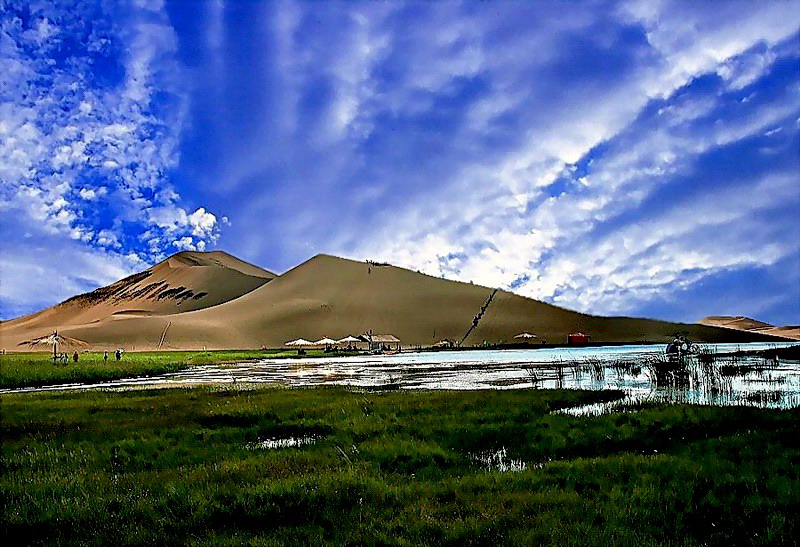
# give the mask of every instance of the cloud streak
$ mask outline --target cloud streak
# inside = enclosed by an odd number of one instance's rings
[[[9,2],[0,15],[0,74],[0,208],[5,216],[43,235],[37,243],[73,240],[80,256],[108,257],[99,262],[114,265],[105,270],[90,268],[81,275],[84,288],[101,283],[129,268],[158,259],[178,248],[202,248],[218,239],[216,217],[200,206],[193,213],[170,182],[170,172],[178,167],[178,147],[186,116],[187,97],[176,58],[177,37],[159,3],[99,4],[67,1],[56,3]],[[3,248],[4,284],[12,284],[19,259],[10,255],[22,242],[17,238]],[[60,268],[54,268],[48,284],[75,288]],[[24,309],[12,287],[4,296],[3,308]],[[61,255],[61,249],[51,249],[54,255]]]
[[[82,16],[99,26],[72,38],[84,58],[100,59],[80,66],[89,77],[79,81],[44,66],[58,56],[51,48],[57,36],[77,33],[61,13],[41,13],[4,32],[27,49],[3,49],[3,72],[18,92],[36,100],[0,103],[0,129],[17,140],[2,153],[4,179],[36,182],[16,185],[6,200],[51,231],[107,253],[150,260],[169,249],[221,247],[275,270],[285,269],[320,251],[383,260],[440,276],[508,288],[527,295],[593,313],[635,313],[687,320],[718,312],[724,298],[704,300],[696,288],[712,282],[741,292],[738,281],[759,272],[761,302],[780,294],[786,306],[759,306],[757,299],[743,297],[741,313],[768,313],[762,319],[789,323],[800,315],[800,288],[781,282],[777,271],[795,263],[800,226],[793,212],[798,206],[800,88],[797,2],[733,3],[614,2],[599,9],[595,5],[557,2],[517,3],[256,3],[219,0],[197,10],[175,1],[157,9],[127,7],[113,11],[114,29],[103,27],[100,7]],[[69,110],[46,125],[38,117],[55,115],[52,97],[68,98]],[[676,299],[691,293],[697,304],[692,310]]]

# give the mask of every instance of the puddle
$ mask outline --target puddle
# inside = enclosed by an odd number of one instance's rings
[[[306,436],[302,437],[275,438],[263,440],[247,444],[246,447],[249,450],[271,450],[285,448],[291,448],[309,445],[317,441],[319,437],[313,436]]]
[[[499,450],[482,452],[472,455],[472,459],[485,471],[514,472],[520,472],[527,469],[527,464],[522,460],[509,457],[506,448],[502,446]]]
[[[615,413],[634,412],[635,409],[630,408],[632,401],[629,396],[619,400],[608,402],[595,403],[562,409],[555,412],[557,414],[564,414],[574,416],[598,416],[610,413]]]

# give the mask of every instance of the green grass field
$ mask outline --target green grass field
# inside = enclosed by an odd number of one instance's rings
[[[2,402],[2,535],[25,544],[322,544],[628,544],[795,544],[800,536],[800,412],[657,405],[591,419],[551,413],[558,408],[620,397],[620,393],[541,390],[459,392],[350,392],[339,389],[267,389],[247,390],[200,388],[121,392],[99,391],[4,395]],[[485,466],[479,455],[503,450],[523,471],[505,472]],[[310,444],[274,449],[259,448],[260,441],[289,438],[314,439]]]
[[[297,350],[249,350],[227,351],[180,351],[126,352],[120,361],[115,361],[113,353],[110,353],[108,362],[103,362],[103,352],[93,352],[81,353],[77,364],[70,359],[67,364],[53,364],[52,354],[41,352],[11,353],[0,356],[0,388],[32,387],[66,383],[91,383],[129,377],[162,374],[176,371],[195,365],[252,360],[262,358],[298,358]],[[336,352],[324,354],[322,350],[307,350],[305,356],[310,357],[346,355]]]

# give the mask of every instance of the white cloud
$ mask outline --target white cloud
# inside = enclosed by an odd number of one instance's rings
[[[187,216],[187,221],[192,230],[192,235],[193,235],[199,238],[208,238],[212,237],[217,226],[217,220],[214,214],[208,212],[203,208],[199,208],[194,212]]]
[[[717,73],[728,82],[729,87],[734,90],[742,89],[757,80],[777,58],[772,51],[768,50],[762,53],[754,53],[733,58],[724,63],[717,69]]]
[[[162,256],[162,249],[152,247],[139,235],[150,230],[161,231],[150,238],[168,246],[168,239],[194,235],[196,247],[204,247],[203,238],[216,239],[217,225],[210,226],[207,218],[198,219],[198,227],[189,224],[189,213],[166,175],[178,165],[178,147],[187,112],[187,94],[177,56],[177,39],[160,2],[129,8],[107,3],[97,4],[86,2],[67,8],[58,5],[36,4],[25,17],[19,17],[11,5],[0,14],[0,211],[17,211],[21,218],[42,224],[41,232],[85,246],[86,255],[94,255],[93,248],[118,250],[151,262]],[[70,40],[69,58],[59,60],[55,49],[62,40]],[[112,67],[119,63],[122,77],[115,81]],[[6,285],[16,278],[3,278]]]
[[[3,212],[13,216],[19,225],[25,225],[25,232],[21,234],[16,225],[12,226],[5,222],[0,225],[0,235],[4,243],[0,248],[0,261],[2,265],[0,289],[0,306],[5,320],[46,307],[70,297],[111,283],[130,274],[141,266],[141,258],[132,252],[125,256],[104,250],[95,249],[85,243],[79,233],[74,235],[44,230],[38,224],[27,219],[25,210],[15,209]]]
[[[1,200],[24,207],[18,196],[36,190],[27,206],[51,227],[75,235],[102,230],[115,232],[117,242],[146,229],[148,221],[171,232],[181,228],[196,230],[186,222],[188,214],[163,173],[177,166],[177,146],[186,113],[185,90],[181,88],[175,33],[158,3],[149,3],[136,10],[102,13],[88,3],[73,11],[41,6],[31,12],[30,24],[39,31],[35,37],[22,29],[23,23],[11,9],[2,18],[3,65],[17,67],[6,81],[6,93],[0,93],[0,162]],[[127,53],[123,61],[125,77],[119,85],[96,84],[90,76],[94,69],[89,53],[113,55],[112,43]],[[86,51],[72,51],[71,68],[63,68],[53,61],[50,49],[38,38],[51,38],[60,33],[82,43]],[[109,210],[120,221],[110,225],[94,225],[105,217],[83,213],[86,202]],[[167,106],[150,104],[156,92],[171,99]],[[81,37],[87,27],[80,21],[103,15],[94,21],[91,33]],[[157,188],[159,202],[152,213],[152,191]],[[202,237],[216,237],[214,229],[206,229]],[[105,19],[119,18],[113,27]],[[178,220],[171,222],[163,220],[170,215]],[[82,200],[69,197],[74,191]]]
[[[691,282],[722,268],[774,263],[794,250],[792,245],[769,243],[755,234],[735,229],[750,213],[792,199],[792,181],[778,175],[779,187],[768,190],[773,200],[763,206],[750,194],[731,218],[719,215],[719,225],[740,238],[730,238],[723,252],[686,253],[679,240],[669,244],[663,230],[652,224],[606,244],[598,240],[606,261],[595,265],[582,240],[598,226],[616,216],[635,211],[667,179],[690,171],[697,156],[761,133],[797,111],[796,99],[790,90],[770,104],[757,106],[731,117],[720,113],[720,97],[679,90],[699,75],[720,72],[727,79],[725,93],[732,93],[763,76],[776,59],[770,48],[756,55],[749,50],[756,44],[777,45],[798,28],[796,16],[772,25],[785,10],[769,8],[766,13],[729,13],[719,26],[711,13],[695,13],[683,20],[679,9],[663,17],[634,12],[631,20],[645,24],[650,45],[659,57],[653,63],[624,78],[624,83],[601,96],[584,89],[584,104],[554,115],[552,125],[545,123],[517,148],[512,148],[492,167],[484,159],[459,165],[451,178],[428,193],[424,201],[414,201],[414,210],[389,210],[375,238],[386,242],[376,254],[369,237],[361,242],[341,241],[342,252],[381,259],[430,273],[509,288],[519,278],[530,278],[517,289],[537,298],[551,299],[583,310],[607,313],[630,309],[633,292],[638,300],[674,284]],[[625,134],[631,133],[585,168],[588,172],[559,195],[548,196],[540,190],[561,178],[570,181],[572,168],[597,146]],[[648,106],[663,99],[665,104],[655,125],[635,127],[635,122]],[[717,229],[710,223],[695,225],[698,234]],[[640,253],[659,244],[660,252],[646,259]],[[741,237],[760,242],[753,249]],[[576,275],[582,268],[598,275]],[[537,117],[540,124],[549,118],[547,114]],[[683,38],[671,40],[668,30]],[[709,208],[716,200],[711,194]]]
[[[674,284],[692,282],[725,268],[772,264],[796,251],[795,238],[789,234],[778,240],[771,240],[773,235],[751,221],[754,215],[788,203],[800,201],[793,185],[797,178],[788,173],[767,178],[721,194],[711,193],[694,200],[677,199],[650,218],[620,228],[599,239],[591,238],[584,242],[570,241],[570,254],[563,253],[548,263],[546,271],[524,283],[517,291],[538,298],[548,298],[557,293],[556,302],[586,310],[614,313],[664,291],[666,285],[673,291],[679,288]]]
[[[786,172],[785,144],[797,133],[797,89],[777,91],[761,84],[766,74],[797,56],[798,2],[750,4],[625,2],[601,11],[591,4],[572,4],[567,18],[562,6],[545,4],[490,5],[369,3],[335,7],[288,2],[256,4],[234,34],[229,6],[220,1],[207,4],[205,30],[191,70],[182,70],[176,58],[177,37],[156,2],[118,25],[122,33],[98,32],[88,47],[101,52],[116,44],[123,52],[121,81],[104,89],[62,73],[49,89],[17,87],[47,72],[13,44],[0,63],[0,85],[36,99],[24,104],[0,95],[0,174],[30,211],[51,230],[117,249],[103,230],[114,232],[121,249],[135,248],[152,261],[168,248],[201,249],[216,242],[223,224],[233,251],[290,264],[315,249],[386,260],[430,273],[493,285],[514,286],[536,295],[596,311],[620,310],[628,297],[641,298],[665,285],[690,283],[709,273],[748,262],[775,263],[788,249],[756,233],[760,250],[726,238],[726,254],[699,247],[686,254],[681,239],[721,229],[742,235],[742,203],[734,216],[653,239],[646,229],[635,230],[645,207],[672,183],[713,171],[697,159],[769,134],[761,151],[784,162],[765,172],[739,174],[754,184]],[[192,91],[200,149],[189,166],[178,162],[179,141],[188,115],[187,93]],[[164,174],[177,169],[198,174],[192,181],[232,218],[231,224],[182,187],[183,200]],[[49,95],[58,92],[70,113],[61,120]],[[70,29],[67,23],[45,14],[57,28],[49,42]],[[612,259],[619,247],[622,260],[642,265],[638,271]],[[113,227],[94,221],[114,216]],[[650,223],[671,233],[671,223]],[[109,191],[100,197],[97,178]],[[126,225],[141,227],[131,235]]]
[[[89,188],[81,188],[79,191],[79,196],[86,201],[90,201],[94,200],[98,196],[98,192],[93,189]]]
[[[98,245],[105,247],[109,247],[118,249],[122,246],[114,232],[110,230],[101,230],[96,236],[96,241]]]
[[[800,21],[796,2],[755,4],[746,5],[734,3],[720,4],[688,3],[668,1],[649,6],[646,0],[622,3],[619,13],[628,22],[642,25],[646,29],[648,42],[666,62],[666,66],[654,74],[652,93],[665,96],[672,90],[685,84],[697,75],[718,71],[731,77],[733,87],[752,81],[768,66],[769,62],[757,63],[747,70],[748,76],[742,77],[743,72],[734,68],[735,63],[732,59],[759,44],[774,46],[797,32]]]
[[[185,236],[174,241],[173,244],[174,247],[180,250],[195,250],[195,246],[192,238],[188,236]]]

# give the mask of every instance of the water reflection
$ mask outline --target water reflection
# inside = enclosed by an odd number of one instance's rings
[[[512,458],[508,455],[506,448],[503,447],[498,450],[480,452],[471,456],[472,458],[484,471],[517,472],[523,471],[527,469],[527,463],[520,459]]]
[[[604,380],[605,389],[615,387],[625,392],[627,397],[619,401],[589,405],[563,411],[567,413],[577,415],[594,415],[611,411],[623,411],[628,407],[635,407],[644,403],[673,403],[758,406],[768,408],[792,408],[800,406],[800,364],[796,361],[782,361],[755,357],[720,357],[712,359],[701,359],[697,357],[689,357],[674,361],[657,358],[646,359],[641,363],[632,363],[626,367],[624,363],[615,363],[605,368],[615,375]]]
[[[301,386],[343,385],[368,389],[552,389],[556,388],[596,390],[615,389],[623,391],[627,397],[622,401],[603,406],[571,409],[571,413],[605,412],[611,409],[648,401],[724,405],[746,405],[776,408],[800,407],[800,362],[757,357],[718,357],[722,353],[740,350],[758,350],[792,344],[762,344],[730,345],[707,345],[708,354],[670,362],[665,359],[663,346],[623,346],[600,348],[565,348],[561,349],[411,353],[389,356],[368,356],[314,359],[276,359],[230,365],[211,365],[194,367],[177,373],[145,378],[134,378],[91,385],[64,385],[33,389],[6,390],[6,393],[71,389],[222,384],[237,386],[262,383]]]
[[[246,448],[252,450],[271,450],[283,448],[290,448],[303,446],[312,444],[317,441],[317,437],[313,436],[307,436],[303,437],[298,437],[276,438],[267,439],[252,443],[247,443]]]

